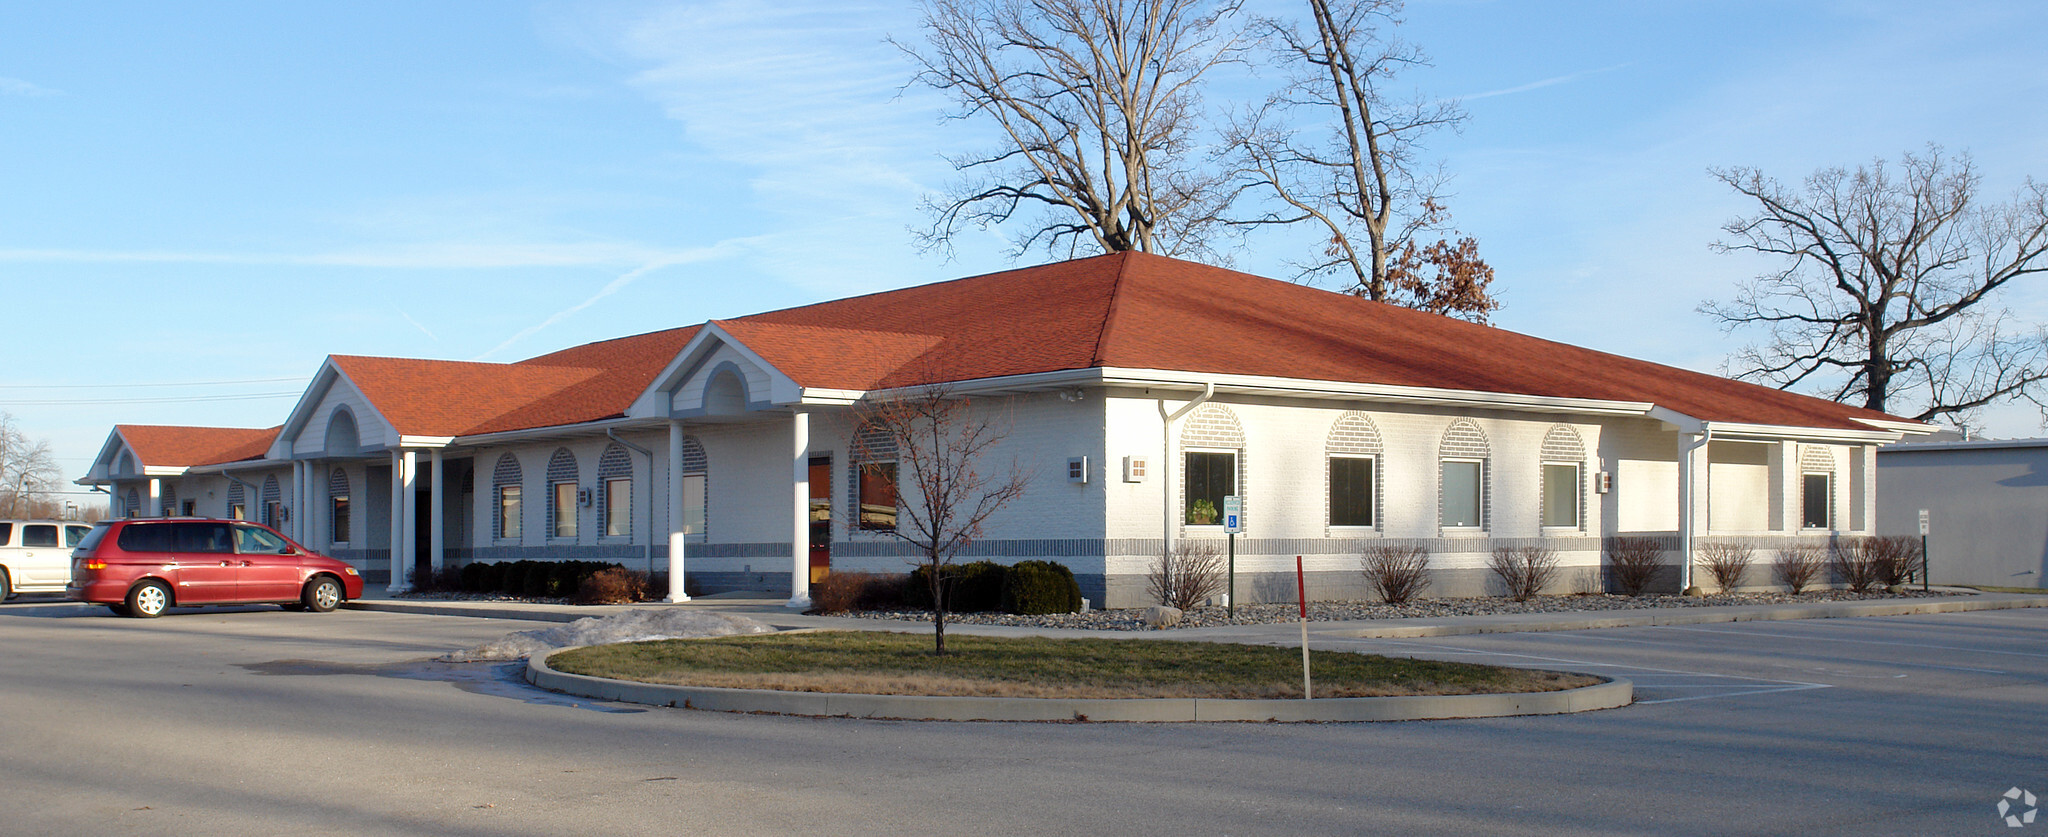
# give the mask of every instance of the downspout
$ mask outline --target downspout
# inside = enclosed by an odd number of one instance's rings
[[[646,459],[649,489],[647,501],[641,505],[645,506],[647,540],[643,547],[650,577],[654,571],[653,538],[652,526],[653,462],[653,452],[618,436],[615,429],[607,427],[606,434],[612,441],[641,454]],[[671,491],[677,490],[676,486],[671,486]]]
[[[1692,586],[1692,568],[1694,560],[1694,539],[1695,517],[1694,510],[1695,484],[1697,480],[1694,452],[1711,444],[1712,426],[1703,424],[1702,433],[1694,436],[1699,440],[1684,447],[1682,453],[1681,470],[1683,477],[1681,483],[1680,534],[1680,550],[1679,585],[1681,594]]]
[[[1212,398],[1215,391],[1214,383],[1205,383],[1201,394],[1169,414],[1163,398],[1157,401],[1157,407],[1162,418],[1162,460],[1160,469],[1162,490],[1163,528],[1162,536],[1163,554],[1172,554],[1177,509],[1171,485],[1172,468],[1174,449],[1171,430],[1173,423]]]

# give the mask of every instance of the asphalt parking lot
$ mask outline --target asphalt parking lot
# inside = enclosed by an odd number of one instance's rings
[[[0,606],[0,641],[9,649],[0,682],[0,784],[10,791],[4,834],[148,833],[473,834],[1048,833],[2015,834],[1995,810],[2008,787],[2048,796],[2048,610],[1404,639],[1355,639],[1317,634],[1311,647],[1464,659],[1625,675],[1639,684],[1636,706],[1582,715],[1379,724],[1217,725],[928,723],[752,716],[596,703],[527,688],[505,666],[427,664],[423,659],[537,624],[515,621],[352,611],[310,615],[265,608],[197,611],[156,620],[117,619],[97,608],[25,600]]]

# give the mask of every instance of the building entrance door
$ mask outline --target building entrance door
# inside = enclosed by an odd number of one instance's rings
[[[811,583],[818,583],[830,573],[831,501],[831,461],[829,457],[814,457],[809,462],[808,478],[809,492],[809,577]]]

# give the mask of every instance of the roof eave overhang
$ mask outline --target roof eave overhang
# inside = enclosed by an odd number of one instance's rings
[[[472,447],[578,439],[604,435],[609,430],[651,428],[663,425],[666,420],[628,417],[618,417],[573,424],[547,426],[452,437],[431,437],[440,440],[439,444],[414,444],[407,442],[405,447],[434,447],[439,448]],[[408,439],[426,440],[430,437],[404,437]]]
[[[1084,371],[1099,372],[1104,385],[1200,390],[1210,384],[1223,393],[1353,401],[1364,400],[1417,405],[1452,406],[1530,412],[1647,416],[1655,409],[1653,403],[1541,396],[1522,394],[1247,375],[1214,374],[1145,369],[1104,368]]]

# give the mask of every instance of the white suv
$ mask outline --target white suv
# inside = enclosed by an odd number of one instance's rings
[[[63,592],[71,576],[71,552],[91,529],[90,525],[76,522],[21,520],[0,520],[0,600],[12,599],[19,593]]]

